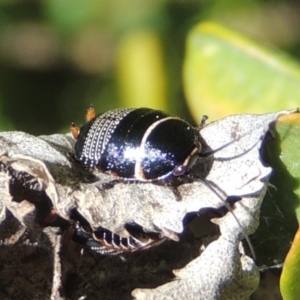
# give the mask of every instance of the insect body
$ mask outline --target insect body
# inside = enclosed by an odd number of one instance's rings
[[[121,178],[143,181],[166,180],[172,177],[182,175],[188,171],[195,162],[201,150],[200,136],[197,130],[185,121],[177,117],[172,116],[164,112],[147,108],[140,108],[136,109],[128,108],[124,108],[112,110],[100,115],[96,116],[91,107],[87,115],[87,123],[81,127],[79,131],[73,129],[73,135],[77,140],[75,146],[75,155],[77,159],[85,165],[91,168],[96,168]]]

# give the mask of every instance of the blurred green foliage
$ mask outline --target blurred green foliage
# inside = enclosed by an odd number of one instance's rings
[[[300,53],[299,45],[300,9],[298,1],[261,0],[243,1],[225,0],[215,1],[199,0],[201,1],[133,0],[126,1],[118,0],[105,1],[101,0],[47,0],[41,1],[1,0],[0,8],[0,130],[20,130],[35,134],[47,134],[67,131],[69,124],[73,121],[79,125],[84,122],[85,109],[92,102],[99,112],[120,106],[146,106],[163,109],[191,120],[185,101],[182,85],[182,70],[186,39],[189,31],[196,23],[206,20],[215,21],[254,39],[286,51],[297,58]],[[211,104],[209,98],[203,97],[200,102]],[[204,107],[199,106],[200,114],[207,114]],[[221,116],[217,115],[209,115],[212,120]]]
[[[300,65],[297,61],[270,47],[264,47],[243,36],[229,29],[211,22],[201,22],[192,28],[188,36],[183,73],[184,88],[188,106],[195,119],[200,122],[204,111],[210,116],[224,117],[236,113],[263,113],[299,107],[300,103]]]

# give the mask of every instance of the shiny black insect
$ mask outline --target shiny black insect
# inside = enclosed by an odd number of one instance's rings
[[[88,122],[79,129],[73,125],[72,133],[77,140],[75,146],[75,155],[78,160],[85,165],[91,168],[96,168],[120,178],[143,181],[166,180],[183,175],[193,166],[199,155],[201,148],[199,129],[193,127],[185,121],[161,111],[148,108],[122,108],[109,111],[105,113],[95,116],[94,111],[88,112],[87,119]]]
[[[115,109],[96,116],[94,108],[90,107],[86,116],[87,123],[80,128],[72,124],[72,133],[77,140],[75,144],[75,158],[89,168],[96,169],[115,176],[123,180],[135,180],[145,182],[152,182],[157,181],[170,182],[181,177],[189,172],[199,158],[204,142],[199,133],[199,128],[193,127],[185,121],[161,111],[148,108],[140,108],[136,109],[128,108]],[[124,228],[129,232],[129,237],[124,238],[104,228],[92,229],[82,216],[75,214],[73,219],[77,221],[73,236],[74,240],[87,246],[91,249],[105,255],[110,255],[147,249],[162,242],[167,238],[153,232],[145,232],[142,227],[137,224],[125,224]]]

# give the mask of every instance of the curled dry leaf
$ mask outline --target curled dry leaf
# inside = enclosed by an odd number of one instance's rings
[[[293,113],[285,111],[278,113],[259,115],[235,115],[210,124],[201,129],[201,134],[206,143],[205,151],[218,150],[206,158],[201,158],[191,172],[203,180],[181,184],[177,189],[171,186],[148,183],[139,183],[117,182],[109,175],[84,169],[72,156],[74,141],[70,135],[57,135],[36,137],[20,132],[0,132],[0,220],[4,220],[6,209],[26,228],[39,232],[46,232],[50,226],[47,222],[52,214],[64,222],[55,223],[58,228],[62,224],[72,224],[70,218],[72,210],[76,209],[88,222],[92,229],[105,228],[123,237],[130,236],[124,226],[128,222],[138,223],[146,231],[159,233],[162,239],[177,241],[184,230],[184,220],[188,214],[198,212],[208,208],[217,209],[224,206],[224,202],[232,197],[240,197],[232,209],[233,213],[228,213],[222,218],[213,220],[219,225],[221,234],[217,240],[209,244],[201,255],[179,270],[174,271],[177,280],[171,282],[154,289],[135,289],[132,294],[136,299],[210,299],[214,298],[231,299],[246,299],[255,289],[258,283],[258,271],[253,261],[239,252],[239,243],[244,236],[253,233],[258,225],[258,217],[260,205],[266,191],[271,168],[263,166],[259,152],[263,139],[271,124],[282,114]],[[56,274],[60,268],[55,268],[52,295],[57,296],[62,274]],[[77,291],[68,292],[77,297],[89,292],[78,284]],[[98,282],[93,288],[103,295],[110,295]],[[53,243],[55,264],[60,266],[57,245]],[[136,286],[129,285],[127,293],[122,294],[129,297],[130,290],[139,285],[138,280]],[[105,262],[100,264],[105,270]],[[128,258],[128,264],[133,262]]]

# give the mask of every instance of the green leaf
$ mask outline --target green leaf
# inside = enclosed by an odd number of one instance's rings
[[[280,288],[282,296],[284,300],[295,300],[299,299],[300,291],[300,286],[299,282],[300,274],[300,228],[294,238],[293,244],[286,258],[282,272],[280,280]]]
[[[299,182],[300,178],[300,114],[293,114],[280,118],[276,124],[275,131],[266,139],[263,156],[263,160],[267,162],[273,169],[270,186],[262,205],[261,209],[260,226],[253,236],[252,240],[258,259],[258,264],[270,266],[283,262],[288,252],[296,231],[298,229],[300,216],[299,212],[300,194]]]
[[[300,115],[295,115],[277,124],[276,129],[280,136],[281,141],[281,156],[279,156],[294,180],[293,191],[297,197],[297,201],[291,202],[290,199],[282,199],[287,206],[294,206],[294,210],[299,223],[300,219],[300,209],[299,205],[300,191],[299,183],[300,179]],[[285,260],[280,282],[280,287],[283,298],[288,300],[299,299],[300,289],[299,281],[300,275],[300,232],[299,229],[295,237],[293,243]],[[290,223],[291,219],[286,217],[286,223]],[[282,184],[289,184],[286,182]]]
[[[187,40],[187,47],[184,65],[184,87],[188,105],[195,119],[200,122],[203,113],[214,119],[235,113],[242,113],[249,112],[253,113],[275,111],[300,106],[300,65],[288,57],[273,49],[261,46],[247,38],[226,28],[213,23],[200,23],[191,30]]]
[[[295,187],[294,191],[299,200],[300,197],[300,188],[299,184],[300,176],[300,150],[299,152],[300,146],[300,114],[294,114],[286,117],[282,119],[282,121],[277,123],[276,130],[280,136],[281,144],[281,154],[280,158],[287,168],[291,176],[295,179],[297,183]],[[296,211],[297,213],[297,217],[300,222],[300,208],[298,205]]]

